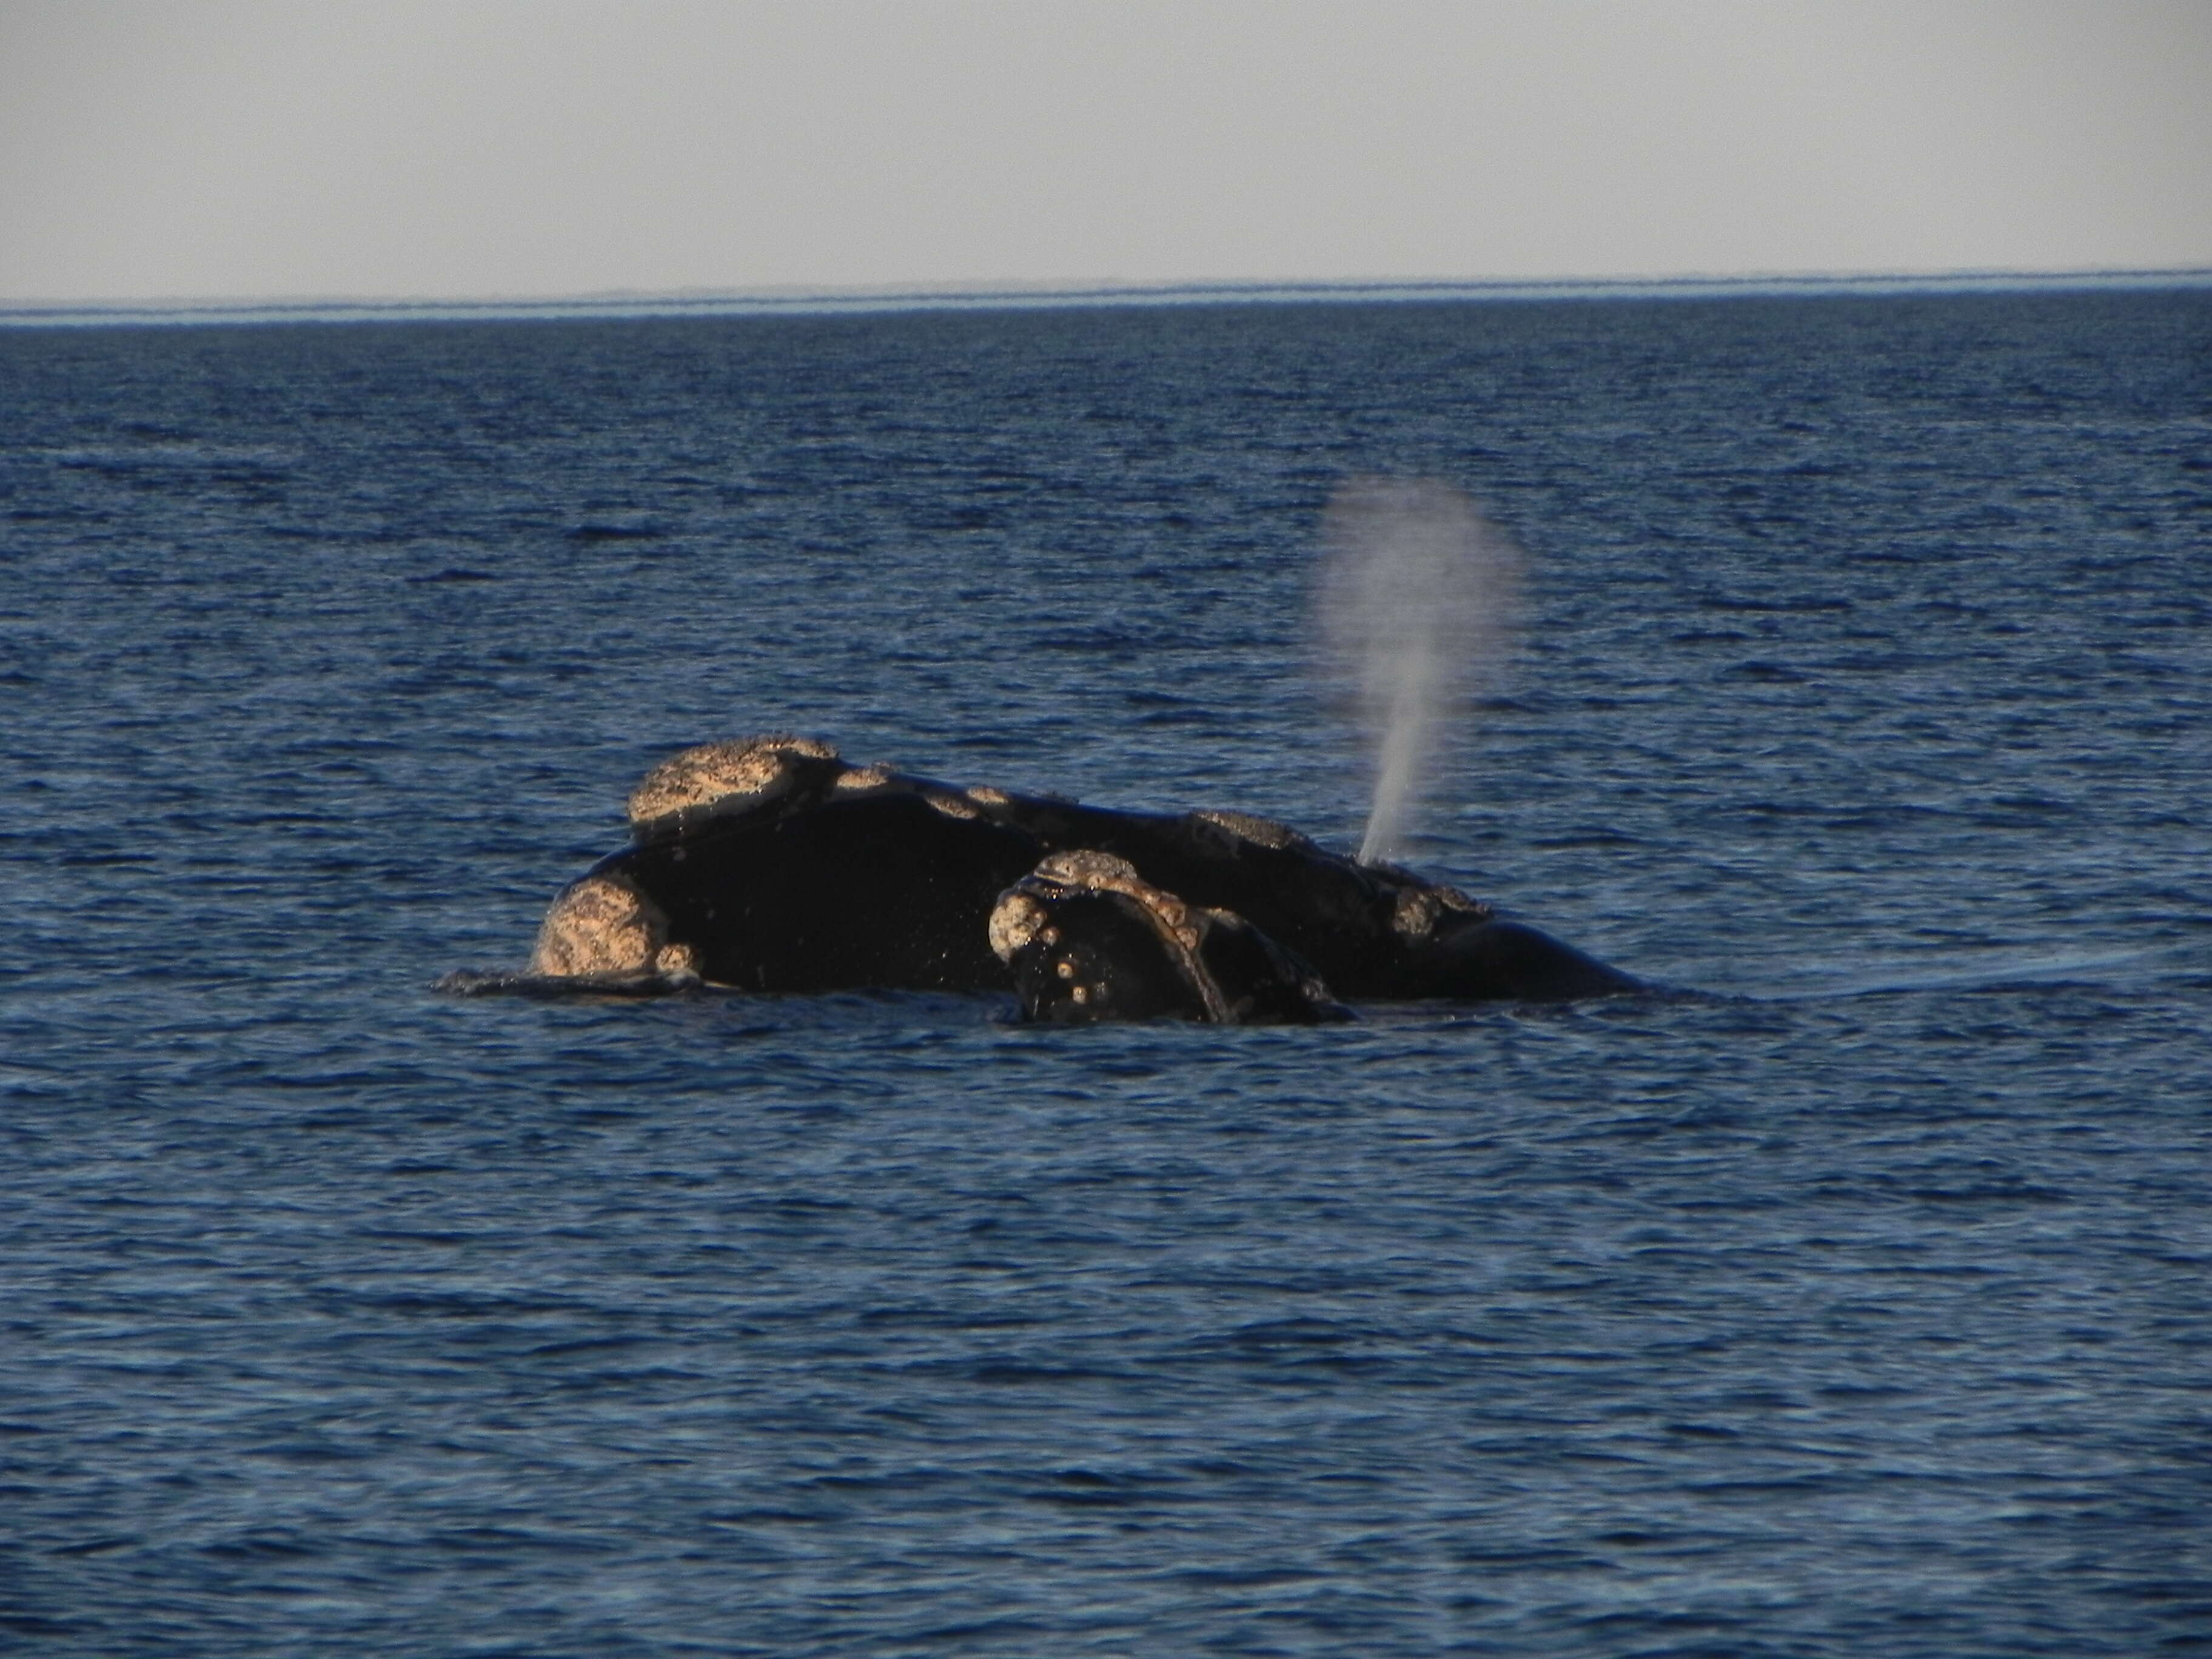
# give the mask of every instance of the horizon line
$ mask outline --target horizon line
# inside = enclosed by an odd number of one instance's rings
[[[2212,267],[2038,270],[1997,268],[1927,271],[1788,272],[1712,275],[1454,278],[1198,279],[1174,281],[1014,281],[830,286],[789,284],[747,289],[605,289],[569,295],[440,297],[317,296],[0,301],[0,328],[258,323],[866,314],[917,311],[976,311],[1185,305],[1756,296],[2212,287]]]

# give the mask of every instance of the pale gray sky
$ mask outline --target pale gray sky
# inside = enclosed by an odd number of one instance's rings
[[[2212,0],[1635,4],[1204,0],[573,3],[559,1],[0,0],[0,300],[304,296],[447,297],[951,283],[1425,278],[2212,266]]]

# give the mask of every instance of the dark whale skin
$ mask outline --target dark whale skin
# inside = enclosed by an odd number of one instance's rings
[[[649,895],[668,916],[670,939],[693,946],[707,981],[749,990],[795,993],[866,988],[976,992],[1006,990],[1009,970],[991,954],[983,925],[997,896],[1052,853],[1087,848],[1126,858],[1146,881],[1196,906],[1230,910],[1311,965],[1336,996],[1357,1000],[1565,1000],[1642,990],[1642,983],[1528,925],[1477,913],[1446,913],[1426,939],[1409,942],[1391,927],[1404,878],[1380,874],[1305,842],[1269,848],[1193,815],[1126,812],[1057,802],[1022,802],[969,818],[950,817],[913,793],[886,793],[706,823],[600,860],[592,873],[621,873]]]
[[[1363,865],[1270,821],[1229,811],[1178,813],[1113,810],[848,765],[817,740],[775,737],[690,750],[656,768],[632,798],[633,844],[602,860],[554,902],[526,979],[629,990],[707,983],[749,991],[802,993],[870,988],[1020,993],[1033,1018],[1188,1017],[1173,975],[1193,979],[1207,1018],[1240,1023],[1289,1023],[1341,1017],[1343,1000],[1565,1000],[1644,991],[1644,983],[1523,923],[1502,920],[1465,895],[1389,864]],[[1149,961],[1122,906],[1102,896],[1074,904],[1061,931],[1065,949],[1097,957],[1084,1001],[1024,978],[1029,969],[994,946],[999,902],[1053,861],[1103,856],[1127,872],[1109,879],[1155,909],[1186,908],[1165,948],[1181,964]],[[1070,902],[1075,888],[1048,883],[1032,893]]]
[[[1402,988],[1383,994],[1402,1000],[1432,999],[1559,1002],[1650,992],[1648,984],[1522,922],[1493,918],[1460,927],[1431,944],[1410,952],[1393,981]]]
[[[1018,796],[986,809],[997,821],[1026,830],[1049,853],[1089,848],[1126,859],[1146,881],[1194,905],[1231,910],[1313,966],[1336,996],[1358,1000],[1493,1000],[1562,1001],[1643,991],[1644,984],[1525,923],[1498,920],[1484,908],[1442,912],[1425,938],[1404,937],[1393,923],[1407,890],[1436,890],[1390,866],[1371,869],[1293,835],[1277,847],[1240,835],[1200,814],[1137,813]]]
[[[1042,853],[1032,837],[985,820],[951,818],[914,794],[889,793],[826,802],[795,815],[714,821],[677,837],[623,850],[599,861],[592,873],[619,873],[648,894],[667,915],[671,939],[695,948],[702,976],[711,982],[754,991],[799,993],[866,988],[972,992],[1006,990],[1009,975],[987,942],[986,921],[997,895],[1034,867]]]

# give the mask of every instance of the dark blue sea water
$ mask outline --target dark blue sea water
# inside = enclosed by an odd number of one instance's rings
[[[2123,1656],[2212,1648],[2212,920],[2205,835],[2212,749],[2212,295],[2205,291],[1125,308],[738,319],[307,325],[0,331],[0,1648],[72,1655],[1347,1654]],[[1409,860],[1638,973],[1717,995],[1573,1007],[1371,1007],[1354,1028],[1026,1030],[994,1000],[898,994],[554,1004],[438,996],[440,973],[518,964],[549,896],[622,837],[621,797],[647,765],[692,741],[792,728],[916,770],[1133,806],[1234,805],[1355,842],[1368,780],[1342,706],[1314,674],[1309,597],[1322,505],[1350,475],[1440,476],[1478,495],[1529,552],[1527,635],[1510,692],[1462,714]]]

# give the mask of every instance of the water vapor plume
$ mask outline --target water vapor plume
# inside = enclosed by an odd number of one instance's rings
[[[1358,720],[1376,754],[1374,793],[1358,860],[1367,864],[1393,855],[1401,843],[1441,720],[1464,695],[1496,688],[1511,647],[1523,560],[1510,538],[1487,520],[1467,494],[1439,480],[1367,477],[1350,481],[1336,492],[1323,516],[1324,559],[1318,592],[1321,632],[1336,672],[1355,695]]]

